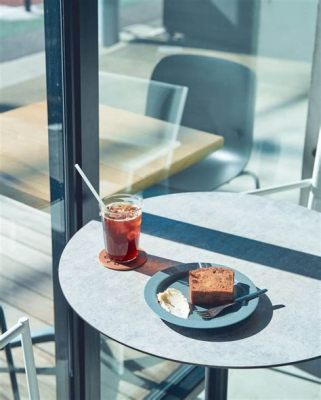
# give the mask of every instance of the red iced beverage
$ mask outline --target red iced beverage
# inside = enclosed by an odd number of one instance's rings
[[[107,208],[101,212],[104,232],[105,248],[110,259],[117,262],[128,262],[134,260],[138,255],[139,240],[142,215],[142,201],[139,197],[130,195],[114,195],[103,200]]]

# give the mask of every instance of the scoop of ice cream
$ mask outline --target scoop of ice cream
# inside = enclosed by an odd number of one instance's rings
[[[188,302],[184,295],[178,290],[174,288],[169,288],[162,292],[158,293],[157,296],[158,301],[162,308],[174,315],[181,318],[187,319],[189,315],[190,311],[190,307]]]

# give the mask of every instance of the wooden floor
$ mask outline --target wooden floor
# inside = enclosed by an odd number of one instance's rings
[[[53,326],[53,309],[51,273],[50,215],[8,198],[0,196],[0,232],[1,236],[0,249],[0,303],[4,309],[8,326],[13,325],[21,316],[25,315],[29,317],[32,331],[34,331]],[[54,367],[54,343],[48,343],[34,346],[34,351],[37,368]],[[2,370],[7,367],[3,350],[0,354],[0,399],[12,399],[13,397],[8,374]],[[55,375],[45,375],[39,374],[38,376],[41,398],[50,400],[55,398]],[[24,373],[17,374],[21,398],[27,398],[26,382]],[[23,367],[21,348],[13,349],[15,365],[18,369]]]
[[[28,206],[4,196],[0,196],[0,303],[4,309],[8,326],[14,325],[21,316],[25,315],[29,317],[32,332],[53,326],[53,301],[51,271],[51,236],[50,215],[45,212]],[[102,339],[106,343],[102,352],[101,377],[102,399],[115,399],[120,400],[131,399],[138,400],[143,398],[147,394],[172,371],[176,368],[177,364],[163,361],[123,347],[109,340]],[[55,383],[55,376],[40,369],[55,367],[54,342],[34,346],[35,359],[38,370],[38,380],[40,389],[41,399],[50,400],[56,398]],[[13,399],[4,353],[0,351],[0,400]],[[21,349],[13,349],[14,360],[17,368],[22,370],[17,374],[21,399],[27,399],[27,391]]]

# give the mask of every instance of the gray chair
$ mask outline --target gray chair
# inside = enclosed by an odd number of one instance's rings
[[[259,188],[259,180],[254,174],[244,170],[251,153],[253,142],[253,128],[255,97],[255,73],[247,67],[230,61],[212,57],[180,54],[167,56],[157,64],[151,76],[152,80],[180,85],[188,87],[188,94],[181,124],[185,126],[224,136],[224,148],[217,151],[195,165],[171,177],[167,181],[162,183],[164,190],[156,190],[152,188],[144,193],[145,197],[166,192],[193,191],[206,191],[213,190],[241,174],[248,174],[253,176],[256,188]],[[159,109],[147,101],[146,114],[153,117],[166,120],[167,116],[166,108]]]

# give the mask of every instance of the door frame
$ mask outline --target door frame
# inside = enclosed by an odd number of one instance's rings
[[[98,2],[89,0],[46,0],[44,5],[45,21],[46,67],[48,111],[49,162],[51,202],[53,269],[54,316],[55,325],[57,399],[76,399],[83,400],[100,398],[100,334],[87,324],[71,309],[64,297],[59,283],[58,274],[59,261],[64,248],[72,236],[87,222],[98,217],[98,208],[97,204],[75,170],[74,164],[78,163],[83,169],[97,191],[99,190],[99,154],[98,63]]]

